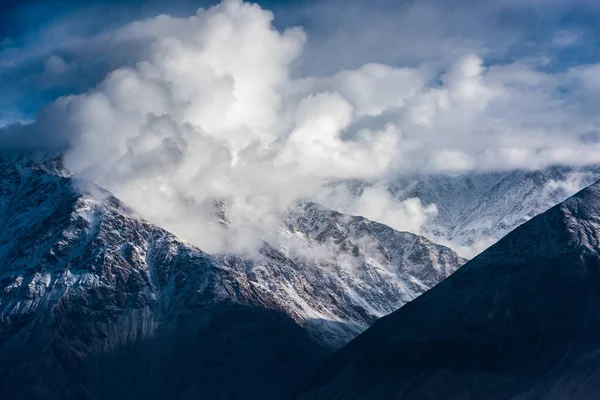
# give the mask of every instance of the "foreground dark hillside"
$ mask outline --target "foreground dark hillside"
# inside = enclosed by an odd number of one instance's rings
[[[600,208],[600,183],[596,183],[567,200],[524,224],[460,269],[444,282],[399,310],[381,319],[363,334],[333,356],[301,389],[299,399],[487,399],[554,399],[587,400],[600,397]]]

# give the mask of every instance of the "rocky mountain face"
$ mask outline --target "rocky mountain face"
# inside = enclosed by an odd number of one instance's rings
[[[324,365],[299,391],[298,399],[469,399],[508,400],[557,399],[586,400],[600,397],[600,230],[600,183],[596,183],[556,206],[520,226],[434,288],[390,315],[380,319],[374,325],[329,359]]]
[[[239,265],[233,269],[248,271],[246,275],[237,279],[247,280],[275,300],[285,313],[291,316],[328,347],[339,348],[365,329],[377,319],[393,311],[420,295],[451,274],[466,261],[447,248],[436,244],[423,237],[405,232],[398,232],[384,225],[359,217],[344,215],[324,208],[312,203],[301,203],[286,216],[283,231],[288,240],[277,249],[266,245],[261,252],[261,256],[251,260],[242,260],[238,257],[224,256],[225,265]]]
[[[482,173],[471,173],[458,176],[436,175],[413,177],[401,177],[394,181],[390,188],[395,197],[401,200],[418,197],[423,204],[436,204],[439,213],[423,227],[423,233],[430,239],[447,245],[465,257],[472,258],[518,226],[600,179],[600,167],[594,166],[577,168],[562,166],[556,166],[541,170],[533,171],[516,170],[504,172]]]
[[[29,159],[1,161],[0,171],[0,395],[13,399],[197,398],[284,399],[295,383],[334,349],[358,334],[377,318],[408,302],[453,272],[464,261],[449,249],[412,234],[397,232],[388,227],[357,217],[348,217],[309,203],[301,204],[287,216],[283,231],[295,245],[276,247],[265,245],[258,256],[250,258],[239,255],[210,255],[145,220],[106,191],[94,185],[71,178],[58,161],[33,162]]]
[[[251,287],[236,280],[234,274],[215,259],[161,229],[146,222],[108,193],[96,187],[36,168],[4,164],[1,172],[0,287],[0,390],[3,398],[32,399],[81,398],[197,398],[200,393],[207,398],[242,398],[265,398],[283,396],[288,386],[328,352],[287,315],[264,306]]]

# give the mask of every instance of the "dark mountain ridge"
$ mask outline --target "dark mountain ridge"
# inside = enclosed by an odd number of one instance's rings
[[[600,183],[596,183],[520,226],[434,288],[390,315],[380,319],[369,329],[331,357],[314,377],[303,386],[298,399],[498,399],[589,399],[600,398]]]

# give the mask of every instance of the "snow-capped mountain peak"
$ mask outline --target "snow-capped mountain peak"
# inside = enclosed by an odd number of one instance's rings
[[[408,302],[454,271],[464,261],[450,250],[410,233],[403,233],[359,217],[345,216],[307,202],[287,214],[282,231],[291,239],[276,246],[265,244],[258,255],[248,257],[238,254],[210,255],[145,220],[105,190],[87,182],[71,178],[58,162],[44,163],[5,159],[0,174],[0,360],[0,382],[3,394],[30,398],[35,396],[99,398],[113,397],[125,386],[131,391],[143,391],[151,397],[167,396],[181,397],[201,393],[206,399],[226,394],[239,398],[279,398],[292,388],[292,384],[327,354],[367,328],[373,321]],[[211,391],[203,386],[215,378],[224,383]],[[114,368],[130,371],[124,376],[115,375]]]

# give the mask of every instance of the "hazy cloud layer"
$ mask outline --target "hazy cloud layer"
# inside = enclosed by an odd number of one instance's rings
[[[437,205],[433,204],[424,205],[419,198],[412,198],[400,200],[393,196],[386,184],[382,182],[361,188],[360,193],[355,193],[346,185],[342,184],[326,186],[316,196],[316,201],[329,208],[351,215],[359,215],[371,220],[382,222],[399,231],[406,231],[418,234],[423,234],[422,229],[429,222],[438,215]]]
[[[344,211],[376,219],[398,229],[420,232],[421,226],[437,212],[435,205],[422,205],[417,198],[398,203],[382,185],[373,185],[356,198],[329,189],[328,182],[343,179],[385,181],[395,174],[407,172],[458,172],[520,168],[539,168],[558,163],[577,165],[600,162],[600,122],[594,107],[600,99],[600,65],[583,65],[555,71],[546,68],[550,60],[542,56],[489,65],[483,60],[487,52],[474,53],[478,46],[467,45],[467,52],[444,53],[440,61],[403,67],[372,63],[322,76],[294,76],[293,70],[307,44],[307,36],[303,28],[275,29],[272,12],[238,0],[229,0],[189,17],[160,16],[137,21],[89,40],[90,47],[112,44],[128,56],[111,56],[117,66],[94,87],[81,94],[61,97],[45,108],[31,125],[12,125],[0,131],[2,149],[55,145],[69,147],[65,163],[74,172],[104,185],[147,217],[210,251],[253,251],[263,239],[276,241],[281,213],[300,198],[317,198]],[[53,54],[45,61],[44,74],[67,79],[76,62]],[[566,34],[554,36],[555,46],[571,46],[580,38]],[[214,218],[217,207],[224,203],[227,208],[229,228]]]

